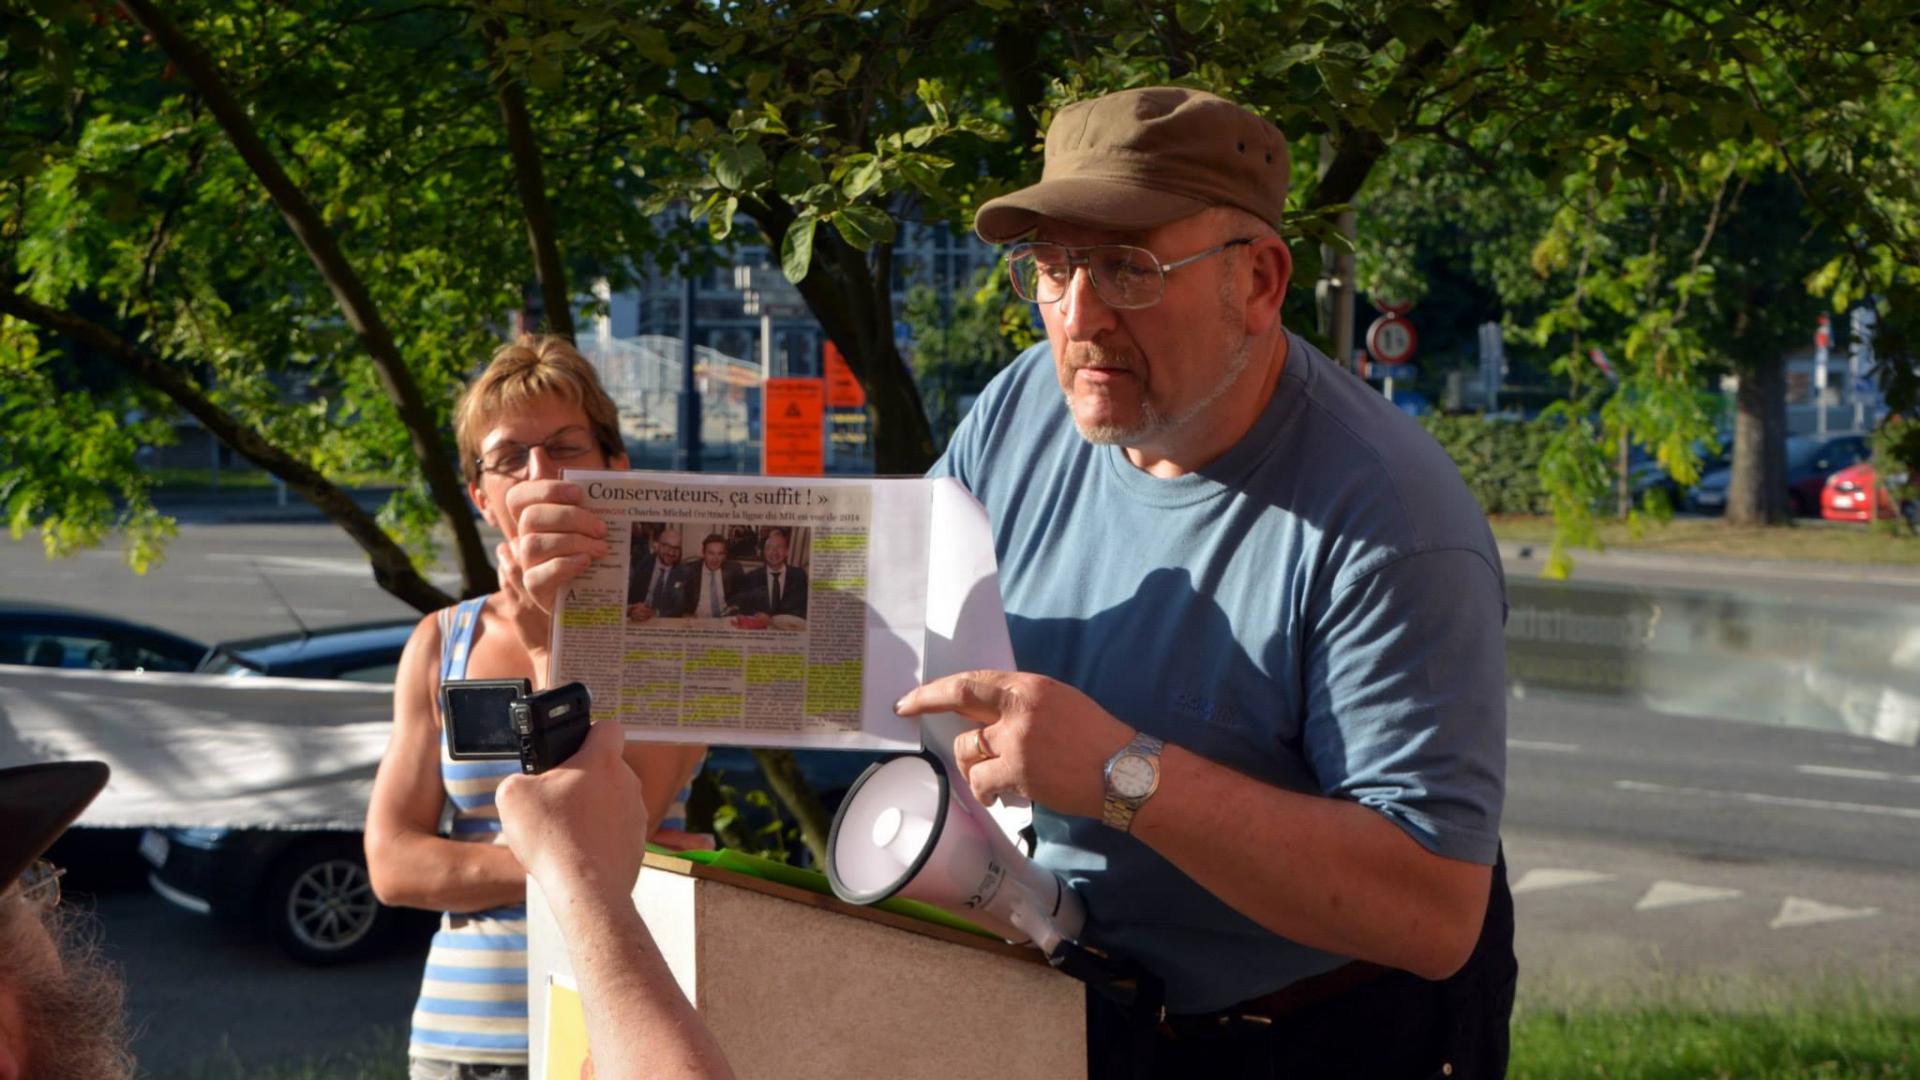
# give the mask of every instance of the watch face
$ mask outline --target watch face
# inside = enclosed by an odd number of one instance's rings
[[[1116,794],[1125,799],[1139,799],[1149,794],[1153,787],[1156,776],[1155,764],[1143,755],[1127,754],[1115,761],[1110,774],[1112,785]]]

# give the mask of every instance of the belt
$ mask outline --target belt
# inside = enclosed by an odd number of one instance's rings
[[[1277,1019],[1338,997],[1393,972],[1394,968],[1356,960],[1324,973],[1297,981],[1265,995],[1250,999],[1216,1012],[1203,1014],[1166,1014],[1158,1027],[1162,1033],[1177,1039],[1223,1034],[1243,1026],[1271,1026]]]

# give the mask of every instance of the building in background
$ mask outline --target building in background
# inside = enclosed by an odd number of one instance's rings
[[[701,465],[706,472],[758,472],[760,441],[761,316],[748,313],[731,267],[778,265],[760,244],[740,244],[731,249],[731,262],[699,274],[690,284],[683,275],[650,270],[632,291],[596,290],[606,314],[582,322],[579,346],[595,364],[618,407],[634,466],[670,469],[678,442],[684,328],[691,299],[695,349],[695,381],[701,400]],[[967,232],[957,233],[945,226],[904,223],[894,249],[892,290],[896,339],[904,361],[912,351],[902,314],[908,289],[923,284],[944,295],[969,286],[978,272],[997,263],[998,251]],[[827,334],[810,313],[772,317],[768,375],[775,377],[824,377]],[[858,417],[837,416],[827,459],[828,472],[871,473],[874,464]],[[739,220],[736,235],[753,235],[751,223]]]

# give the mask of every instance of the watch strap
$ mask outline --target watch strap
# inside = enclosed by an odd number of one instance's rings
[[[1130,742],[1109,759],[1103,772],[1104,799],[1102,819],[1104,824],[1124,832],[1130,832],[1132,821],[1140,808],[1158,789],[1159,760],[1164,744],[1163,740],[1140,731]],[[1147,792],[1137,797],[1124,797],[1115,790],[1112,778],[1113,767],[1126,756],[1139,756],[1150,762],[1155,774],[1154,782]]]

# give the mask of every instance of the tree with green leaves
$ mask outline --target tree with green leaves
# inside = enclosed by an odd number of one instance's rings
[[[1535,310],[1516,321],[1569,388],[1556,440],[1541,464],[1560,529],[1550,566],[1565,573],[1569,543],[1597,543],[1592,508],[1606,495],[1616,446],[1642,443],[1679,479],[1690,475],[1714,420],[1696,391],[1714,365],[1763,356],[1779,337],[1750,329],[1795,270],[1735,269],[1743,219],[1777,213],[1782,183],[1797,193],[1806,230],[1792,242],[1796,258],[1825,248],[1833,258],[1796,286],[1830,297],[1836,311],[1869,297],[1879,311],[1881,375],[1896,413],[1913,408],[1917,381],[1908,327],[1920,314],[1914,88],[1920,77],[1920,26],[1902,4],[1884,1],[1816,12],[1783,4],[1726,2],[1692,9],[1658,0],[1619,0],[1576,8],[1529,1],[1284,6],[1247,0],[1191,1],[1147,12],[1090,7],[1062,23],[1073,58],[1063,97],[1174,78],[1216,90],[1265,111],[1295,143],[1297,203],[1305,213],[1393,197],[1396,182],[1420,183],[1423,162],[1461,169],[1488,189],[1479,210],[1535,222],[1527,260],[1536,282],[1523,282],[1508,236],[1502,292],[1535,293]],[[1749,372],[1735,444],[1736,519],[1774,514],[1760,493],[1784,487],[1781,462],[1765,450],[1782,437],[1759,400],[1774,393],[1764,365]],[[1618,391],[1597,375],[1587,353],[1602,345],[1620,375]],[[1303,274],[1317,270],[1313,250],[1295,245]],[[1779,326],[1812,307],[1784,305]]]
[[[1030,106],[1038,102],[1027,42],[1008,36],[993,5],[923,0],[900,4],[848,4],[827,0],[729,5],[531,4],[502,0],[487,9],[511,31],[505,62],[530,82],[563,81],[584,97],[607,100],[634,124],[616,151],[644,189],[642,207],[655,214],[683,206],[717,245],[730,239],[737,220],[749,221],[862,383],[872,407],[872,439],[881,473],[917,473],[932,463],[935,448],[923,406],[894,338],[894,247],[902,222],[961,224],[977,201],[1000,190],[1033,133]]]
[[[909,290],[902,315],[910,330],[910,362],[934,428],[943,445],[958,424],[964,411],[961,398],[976,394],[1021,351],[1041,337],[1034,323],[1031,305],[1013,295],[1004,273],[996,267],[981,271],[967,287],[944,295],[928,285],[917,285]]]
[[[610,166],[593,155],[613,138],[611,122],[576,104],[538,146],[523,87],[494,64],[500,33],[473,13],[407,6],[158,5],[132,0],[120,5],[45,2],[35,13],[5,15],[5,75],[0,77],[0,246],[9,262],[0,290],[0,364],[7,372],[0,410],[37,436],[0,454],[0,493],[13,531],[39,527],[56,555],[123,527],[136,569],[150,562],[171,525],[155,512],[133,455],[141,441],[163,441],[166,429],[150,421],[133,436],[115,417],[192,415],[229,446],[313,502],[361,545],[381,586],[423,611],[449,601],[416,567],[437,526],[451,539],[467,594],[490,590],[494,579],[453,461],[445,420],[461,380],[488,355],[503,314],[519,307],[522,281],[542,281],[557,330],[571,327],[560,249],[614,273],[655,236],[630,200],[606,199]],[[367,471],[397,473],[407,482],[377,517],[362,511],[332,478]],[[46,402],[59,401],[62,423],[39,423]],[[542,157],[564,165],[546,191]]]

